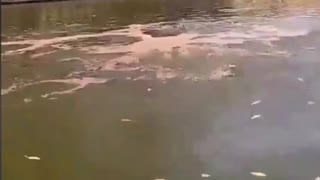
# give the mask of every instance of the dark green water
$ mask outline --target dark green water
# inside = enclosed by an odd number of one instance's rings
[[[157,179],[176,180],[195,180],[199,179],[236,180],[266,179],[279,180],[313,180],[320,175],[320,56],[320,4],[315,0],[304,1],[292,0],[281,1],[269,0],[260,1],[236,0],[121,0],[88,2],[82,1],[2,6],[2,93],[2,168],[1,177],[6,180],[101,180],[153,180]],[[152,28],[176,32],[168,27],[183,26],[184,30],[173,36],[151,37],[141,34],[141,29]],[[223,70],[230,64],[235,64],[234,76],[223,74],[230,69]],[[251,172],[262,172],[266,177],[253,176]],[[31,160],[24,156],[36,156],[41,160]],[[259,100],[257,104],[250,105]]]

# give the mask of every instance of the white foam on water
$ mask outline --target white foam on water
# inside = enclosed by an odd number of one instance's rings
[[[69,89],[61,91],[55,91],[47,94],[42,97],[46,97],[45,98],[49,96],[56,95],[70,94],[75,92],[76,91],[84,88],[90,84],[101,84],[105,83],[110,79],[98,78],[85,77],[80,79],[73,78],[75,79],[64,79],[48,80],[44,80],[39,82],[42,83],[57,83],[72,84],[76,85],[76,87]]]
[[[76,43],[79,39],[97,37],[118,35],[119,36],[135,37],[142,40],[130,44],[120,45],[115,44],[107,46],[91,46],[79,48],[79,49],[90,54],[115,53],[130,53],[129,56],[140,57],[155,51],[159,51],[165,53],[171,53],[176,48],[181,49],[181,53],[188,51],[188,48],[193,47],[200,49],[204,47],[209,48],[215,48],[214,45],[219,45],[222,51],[221,46],[231,44],[242,44],[247,41],[273,41],[278,40],[283,37],[293,37],[306,35],[312,31],[314,27],[310,25],[312,23],[303,21],[297,17],[293,17],[291,18],[283,18],[277,19],[266,24],[243,24],[246,28],[239,29],[237,28],[230,28],[229,30],[221,32],[214,32],[207,34],[200,34],[195,31],[191,33],[189,32],[180,34],[176,36],[172,36],[158,37],[154,38],[149,35],[143,34],[143,29],[153,25],[152,24],[140,25],[130,25],[128,28],[100,33],[87,34],[83,35],[76,35],[64,37],[59,37],[48,39],[15,41],[7,42],[3,42],[2,45],[12,45],[31,44],[31,46],[15,50],[5,52],[4,55],[16,54],[20,54],[30,50],[34,50],[46,46],[53,46],[56,48],[62,47],[66,49],[64,42],[68,41],[72,41]],[[230,52],[230,48],[224,48],[224,53]],[[194,22],[196,25],[201,27],[202,24],[198,22]],[[40,56],[45,54],[37,54],[32,56]],[[168,26],[165,30],[170,29]]]
[[[118,58],[113,59],[108,61],[103,65],[102,70],[122,71],[132,71],[140,69],[140,68],[141,67],[137,66],[140,62],[139,58],[133,56],[129,56],[125,55]]]
[[[4,89],[1,89],[1,95],[5,95],[10,93],[16,91],[17,87],[18,86],[14,84],[9,87]]]
[[[178,73],[173,70],[169,68],[164,68],[160,67],[160,69],[159,67],[157,71],[156,69],[156,78],[162,80],[170,79],[178,77]]]
[[[63,59],[60,61],[80,60],[88,71],[98,66],[99,71],[126,71],[149,70],[155,73],[155,77],[161,80],[177,78],[196,80],[219,80],[231,73],[224,71],[220,68],[215,67],[209,75],[196,75],[191,72],[183,73],[176,70],[154,65],[150,67],[151,62],[147,65],[141,63],[141,58],[147,57],[153,53],[158,52],[163,56],[162,60],[170,60],[174,59],[173,53],[178,55],[176,56],[191,58],[204,56],[212,59],[216,56],[232,55],[241,56],[251,56],[256,54],[245,49],[226,46],[232,44],[236,44],[240,45],[248,41],[258,41],[264,44],[268,44],[271,46],[273,41],[279,40],[283,37],[294,37],[307,35],[318,27],[311,20],[301,21],[302,17],[293,17],[289,18],[278,18],[268,19],[263,23],[253,18],[248,20],[248,22],[240,22],[236,24],[231,24],[227,21],[220,21],[221,27],[228,26],[223,30],[217,30],[204,34],[197,30],[191,31],[174,36],[158,37],[153,37],[143,33],[143,29],[156,25],[160,26],[166,31],[170,31],[171,26],[161,26],[161,23],[140,25],[140,24],[131,25],[127,28],[99,33],[76,35],[37,40],[33,39],[18,41],[2,42],[1,45],[12,45],[31,44],[31,46],[10,51],[6,51],[5,55],[21,54],[44,47],[49,46],[63,50],[68,50],[74,48],[64,42],[80,43],[85,38],[90,38],[117,35],[115,36],[133,37],[139,39],[138,41],[128,44],[97,45],[78,48],[78,50],[82,51],[88,54],[97,54],[120,53],[127,54],[110,60],[96,61],[92,59],[71,58]],[[288,51],[275,49],[270,52],[263,52],[257,53],[258,55],[277,56],[283,56],[288,57],[291,55]],[[88,84],[82,84],[88,79],[84,78],[81,82],[76,82],[77,86],[71,89],[60,92],[53,92],[49,95],[58,94],[69,94],[84,87]],[[200,29],[207,25],[212,26],[216,22],[192,22],[192,25]],[[6,89],[1,89],[2,95],[15,91],[17,87],[13,86]],[[45,54],[36,54],[32,57],[39,57]],[[142,75],[140,79],[145,79]],[[241,28],[238,27],[241,23]]]
[[[45,80],[29,83],[22,83],[18,88],[17,84],[14,84],[9,87],[9,88],[1,90],[1,95],[5,95],[16,91],[23,88],[34,85],[46,83],[59,83],[76,85],[76,87],[62,91],[55,91],[50,93],[42,94],[41,96],[42,98],[46,98],[52,95],[70,94],[76,91],[84,88],[90,84],[102,84],[107,82],[111,79],[101,78],[83,77],[83,78],[63,79],[59,79]]]

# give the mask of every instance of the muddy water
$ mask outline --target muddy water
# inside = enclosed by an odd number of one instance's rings
[[[260,179],[287,180],[316,179],[320,174],[320,59],[320,3],[316,0],[263,0],[259,1],[241,0],[169,0],[125,0],[123,1],[67,2],[6,6],[2,6],[2,57],[1,61],[2,69],[2,178],[13,180],[34,180],[111,179],[118,180],[183,179],[187,180],[204,179],[237,180]]]

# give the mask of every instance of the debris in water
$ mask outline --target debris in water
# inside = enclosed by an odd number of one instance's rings
[[[267,175],[265,173],[259,172],[251,172],[251,175],[259,177],[266,177]]]
[[[59,99],[55,97],[51,97],[51,98],[48,99],[50,100],[55,100]]]
[[[202,177],[206,178],[211,176],[212,175],[208,174],[203,173],[202,175],[201,173],[201,177]]]
[[[30,98],[25,98],[24,101],[26,103],[28,103],[32,101],[32,99]]]
[[[313,101],[308,101],[307,104],[310,105],[314,105],[316,103]]]
[[[261,100],[259,100],[252,102],[251,105],[255,105],[261,103]]]
[[[236,65],[232,64],[229,64],[228,67],[231,68],[236,68]]]
[[[24,157],[30,160],[40,160],[40,158],[35,156],[29,156],[25,155]]]
[[[131,122],[133,120],[129,119],[121,119],[122,122]]]
[[[302,78],[297,78],[298,81],[303,82],[304,82],[304,79]]]
[[[255,119],[263,117],[260,115],[255,115],[251,117],[251,119]]]
[[[320,180],[320,177],[319,176],[314,179],[316,180]]]
[[[148,93],[149,92],[153,90],[150,88],[147,89]]]
[[[154,180],[166,180],[163,178],[157,178]]]

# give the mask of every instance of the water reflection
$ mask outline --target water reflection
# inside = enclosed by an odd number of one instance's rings
[[[40,4],[21,5],[13,6],[6,6],[2,8],[3,12],[12,19],[2,17],[3,34],[17,33],[16,34],[26,31],[39,31],[44,33],[49,30],[71,30],[82,31],[75,27],[75,29],[67,25],[73,25],[77,24],[86,25],[90,25],[90,27],[82,27],[91,29],[98,28],[116,28],[122,25],[128,25],[132,23],[146,23],[162,21],[170,21],[182,18],[188,18],[206,16],[229,16],[235,13],[224,13],[217,10],[221,8],[233,8],[233,0],[222,0],[214,1],[206,0],[201,2],[190,0],[177,0],[171,1],[167,0],[163,1],[157,0],[146,1],[140,0],[125,0],[123,1],[114,1],[82,2],[71,2]]]
[[[164,21],[174,21],[182,18],[187,19],[200,18],[204,19],[208,17],[218,18],[221,17],[227,17],[239,15],[243,16],[269,16],[273,14],[282,14],[293,5],[299,7],[302,5],[316,4],[313,0],[305,1],[296,1],[288,3],[282,0],[244,1],[246,0],[219,0],[213,1],[207,0],[203,1],[183,0],[167,0],[163,1],[157,0],[148,1],[138,0],[125,0],[123,1],[107,1],[88,2],[84,1],[35,4],[7,6],[2,7],[3,12],[9,19],[2,16],[2,35],[20,35],[24,32],[38,32],[46,34],[51,31],[64,31],[71,33],[93,31],[102,31],[119,28],[133,23],[137,24]]]

